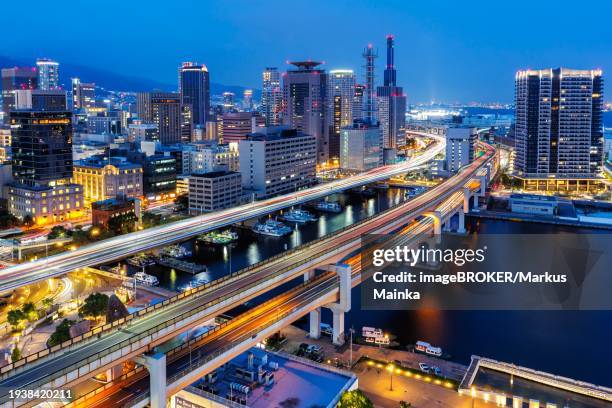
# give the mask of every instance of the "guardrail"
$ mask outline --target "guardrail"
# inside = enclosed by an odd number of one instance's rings
[[[21,368],[30,363],[75,344],[126,324],[136,318],[165,307],[170,304],[184,299],[188,300],[203,292],[223,284],[232,279],[246,276],[261,266],[316,245],[323,241],[352,229],[356,229],[375,218],[383,216],[404,206],[410,204],[409,200],[396,205],[382,212],[368,217],[355,224],[349,225],[315,240],[269,258],[216,280],[171,297],[162,302],[140,310],[116,321],[93,329],[86,333],[55,346],[38,352],[1,368],[0,373],[5,379],[7,373],[15,369]],[[97,360],[104,356],[128,346],[138,341],[152,336],[163,328],[170,326],[210,307],[221,303],[235,296],[235,292],[241,293],[248,289],[255,287],[268,280],[306,263],[311,262],[312,258],[301,260],[249,285],[231,293],[196,307],[178,317],[167,320],[145,331],[96,353],[77,363],[71,365],[50,375],[58,378],[71,372],[79,367]],[[54,379],[40,379],[29,386],[34,387],[43,385]],[[321,254],[328,254],[330,250],[326,248],[316,254],[317,258]],[[0,401],[4,401],[6,396],[1,396]],[[487,158],[483,164],[487,162],[492,158]]]

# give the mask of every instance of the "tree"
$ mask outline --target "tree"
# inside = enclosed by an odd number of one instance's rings
[[[186,210],[188,207],[188,194],[184,194],[176,197],[175,201],[175,205],[178,211]]]
[[[31,302],[26,302],[22,307],[22,311],[24,315],[28,320],[33,321],[37,319],[38,317],[37,311],[35,305]]]
[[[51,228],[50,232],[47,237],[49,239],[64,238],[71,235],[71,231],[66,229],[65,227],[60,225],[61,226],[55,226]]]
[[[109,298],[107,295],[99,293],[92,293],[85,299],[85,303],[79,310],[79,316],[84,317],[92,317],[97,319],[99,317],[106,314],[108,303]]]
[[[21,226],[21,222],[18,218],[11,214],[7,212],[4,211],[0,213],[0,229],[8,229]]]
[[[11,356],[11,360],[13,363],[21,359],[22,358],[22,354],[17,344],[16,344],[12,351]]]
[[[24,216],[23,221],[23,225],[27,227],[30,227],[34,225],[34,221],[33,217],[29,214],[28,214]]]
[[[135,214],[131,213],[132,214],[125,214],[110,218],[108,222],[108,228],[116,234],[121,235],[126,234],[135,230],[135,226],[136,218]]]
[[[24,320],[27,318],[21,309],[16,309],[14,310],[10,310],[7,314],[7,320],[9,324],[15,328]]]
[[[54,346],[70,339],[70,334],[69,329],[75,322],[71,320],[65,319],[56,327],[55,332],[51,334],[47,343],[50,348]]]
[[[402,401],[399,402],[399,404],[400,408],[409,408],[413,405],[409,402],[407,402],[402,400]]]
[[[339,408],[372,408],[374,407],[372,403],[366,395],[360,390],[355,390],[353,391],[349,391],[344,393],[341,398],[337,406]]]

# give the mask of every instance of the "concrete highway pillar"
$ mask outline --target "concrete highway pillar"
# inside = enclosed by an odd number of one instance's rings
[[[463,200],[463,211],[464,213],[468,213],[469,212],[470,208],[469,209],[470,199],[472,194],[469,188],[468,187],[464,187],[463,190],[464,199]]]
[[[422,215],[430,217],[434,220],[434,235],[439,236],[441,235],[442,229],[442,217],[440,212],[436,211],[431,211],[433,212],[427,212]]]
[[[166,355],[162,353],[156,353],[150,355],[146,354],[135,358],[135,361],[145,366],[149,372],[150,384],[150,398],[151,408],[166,408],[167,402],[166,364]]]
[[[480,185],[480,193],[483,197],[484,196],[486,192],[487,182],[487,176],[485,175],[479,175]]]
[[[339,280],[339,302],[328,305],[325,305],[333,312],[332,339],[333,344],[338,345],[344,345],[344,333],[345,313],[351,310],[351,291],[352,287],[351,282],[351,269],[349,265],[343,264],[338,264],[336,265],[331,265],[325,268],[327,270],[333,270],[338,274]]]
[[[313,269],[314,270],[310,270],[304,273],[304,282],[305,282],[311,279],[315,276],[315,270]]]
[[[333,333],[332,340],[333,344],[340,346],[344,344],[345,341],[344,336],[344,331],[345,315],[343,311],[337,310],[332,309],[333,315]]]
[[[458,212],[459,218],[459,223],[457,232],[461,234],[463,234],[466,232],[465,227],[465,214],[463,211],[459,210]]]
[[[313,339],[319,339],[321,336],[321,309],[317,308],[309,313],[309,337]]]

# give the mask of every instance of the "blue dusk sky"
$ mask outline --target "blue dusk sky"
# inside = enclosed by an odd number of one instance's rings
[[[0,56],[19,59],[47,56],[66,63],[103,69],[121,74],[146,78],[169,84],[176,84],[178,66],[182,61],[193,60],[207,64],[213,82],[259,88],[262,68],[275,65],[284,71],[287,60],[302,59],[323,60],[325,69],[354,68],[360,80],[363,76],[361,51],[369,42],[379,48],[378,80],[381,81],[384,62],[385,35],[392,33],[396,39],[396,65],[399,85],[403,86],[410,103],[436,101],[452,102],[491,101],[511,102],[513,95],[514,71],[523,68],[565,67],[612,69],[612,0],[593,0],[588,2],[503,0],[371,1],[326,1],[234,0],[222,1],[190,0],[58,0],[48,1],[32,0],[27,2],[5,1],[2,6],[4,40],[0,46]]]

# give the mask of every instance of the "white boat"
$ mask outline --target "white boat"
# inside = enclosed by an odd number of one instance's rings
[[[300,209],[293,209],[283,214],[282,217],[285,221],[289,222],[304,223],[317,220],[318,219],[307,211]]]
[[[286,235],[292,232],[292,229],[281,222],[271,219],[269,219],[264,222],[256,224],[253,228],[253,231],[258,234],[278,237]]]
[[[363,328],[362,326],[362,335],[363,337],[376,338],[384,337],[384,334],[382,330],[378,328],[368,327],[364,326]]]
[[[337,202],[324,201],[320,201],[315,204],[315,208],[318,210],[326,212],[341,213],[342,209],[341,205]]]
[[[417,341],[415,345],[415,350],[420,352],[438,357],[442,356],[442,349],[439,347],[435,347],[433,346],[427,342],[421,341]]]
[[[148,286],[157,286],[159,283],[158,279],[155,276],[147,274],[144,272],[138,272],[132,277],[134,277],[137,283]]]

